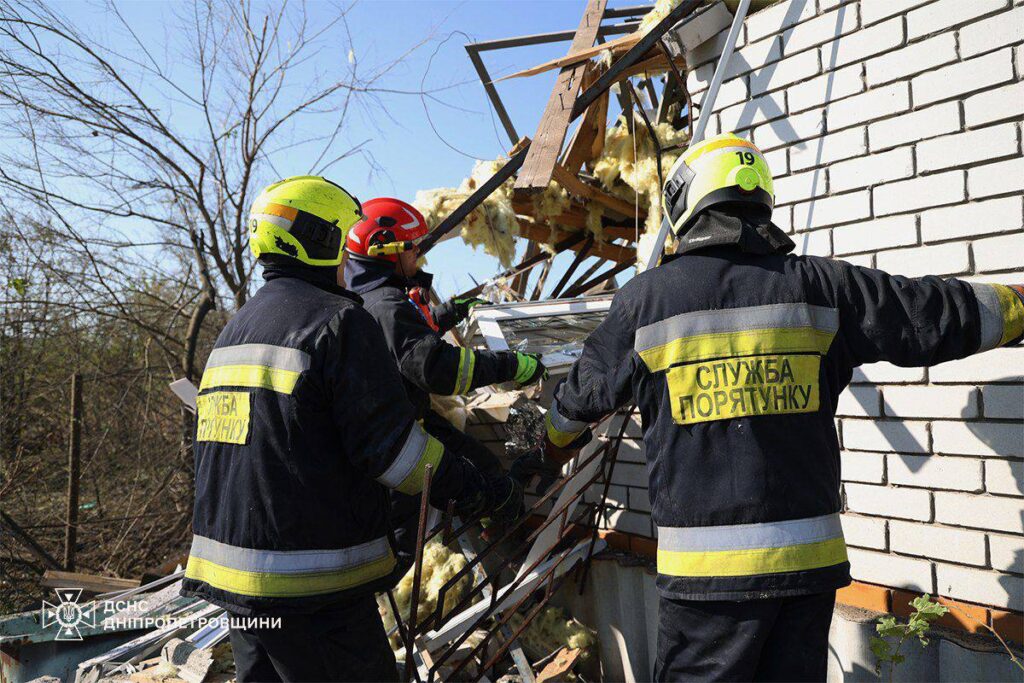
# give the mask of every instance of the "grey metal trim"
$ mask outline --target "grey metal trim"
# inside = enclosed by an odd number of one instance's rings
[[[414,422],[407,437],[398,454],[387,470],[375,479],[380,483],[390,488],[396,488],[414,471],[426,449],[429,437],[419,424]]]
[[[835,334],[839,327],[839,315],[837,309],[803,303],[790,303],[690,312],[677,315],[637,329],[634,350],[640,352],[661,346],[677,339],[705,334],[735,332],[762,329],[776,329],[810,327],[821,332]]]
[[[843,537],[839,512],[818,517],[767,523],[700,527],[658,527],[658,550],[681,552],[705,552],[753,549],[777,548],[808,544]]]
[[[991,284],[977,283],[968,283],[973,289],[979,308],[981,326],[980,341],[978,352],[986,351],[997,347],[1002,338],[1004,330],[1004,323],[1002,309],[995,289]]]
[[[708,89],[701,103],[698,121],[692,132],[688,147],[695,145],[703,140],[707,125],[712,115],[716,99],[727,68],[734,51],[736,42],[749,10],[750,0],[740,0]],[[662,222],[643,269],[645,271],[655,267],[659,264],[671,226]]]
[[[200,535],[194,535],[190,555],[240,571],[283,574],[315,573],[350,569],[386,558],[392,553],[387,537],[383,537],[358,545],[341,549],[321,550],[275,551],[246,548],[223,543]]]
[[[260,365],[282,370],[300,372],[307,370],[311,362],[309,354],[299,349],[273,345],[251,343],[218,348],[212,351],[206,364],[207,368],[231,365]]]

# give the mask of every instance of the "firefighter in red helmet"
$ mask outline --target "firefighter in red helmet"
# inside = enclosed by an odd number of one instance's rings
[[[511,381],[523,386],[537,382],[547,375],[537,355],[508,351],[495,352],[458,347],[441,336],[468,316],[470,309],[482,301],[475,299],[455,299],[431,308],[428,299],[432,277],[418,268],[418,242],[428,231],[426,220],[415,207],[396,198],[376,198],[363,203],[364,219],[349,232],[345,248],[349,254],[345,270],[346,286],[362,297],[365,309],[377,320],[403,377],[408,395],[427,431],[452,451],[468,459],[489,479],[508,479],[517,496],[522,497],[522,487],[504,474],[495,456],[484,446],[458,430],[430,408],[430,395],[460,395],[482,386]],[[401,523],[411,519],[417,507],[414,498],[399,496],[393,503],[400,548],[409,532],[401,529]]]

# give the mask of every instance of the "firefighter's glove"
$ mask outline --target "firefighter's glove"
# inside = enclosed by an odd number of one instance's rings
[[[443,322],[449,329],[467,318],[474,307],[488,302],[486,300],[474,297],[464,297],[462,298],[453,298],[436,307],[433,313],[435,319],[439,325]]]
[[[515,352],[517,364],[516,374],[514,378],[515,383],[521,387],[529,385],[547,378],[549,373],[539,358],[541,358],[539,354],[532,354]]]
[[[593,438],[592,431],[588,428],[583,431],[571,442],[564,446],[558,446],[549,439],[545,437],[544,444],[544,459],[549,462],[557,464],[559,467],[563,464],[576,457],[581,449],[591,442]]]
[[[1024,303],[1024,285],[1010,285],[1009,287],[1017,296],[1023,305]],[[1024,335],[1017,337],[1006,344],[1008,346],[1012,346],[1020,344],[1024,339]]]
[[[540,478],[535,492],[539,495],[543,495],[548,489],[561,475],[561,464],[547,458],[544,452],[540,450],[536,450],[521,456],[514,461],[510,469],[509,474],[512,478],[517,480],[525,489],[535,476]]]
[[[460,458],[463,465],[463,478],[462,493],[455,500],[455,513],[463,520],[474,519],[486,513],[488,509],[489,494],[488,483],[480,472],[467,460]],[[431,501],[435,506],[442,509],[447,504],[443,501]]]
[[[522,510],[524,490],[522,485],[510,475],[505,475],[489,481],[487,485],[488,510],[490,518],[497,523],[506,525],[516,520],[520,515]]]

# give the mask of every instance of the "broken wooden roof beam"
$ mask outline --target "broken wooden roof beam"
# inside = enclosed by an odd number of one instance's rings
[[[570,122],[577,118],[618,80],[627,69],[634,64],[654,46],[665,32],[694,11],[700,4],[701,0],[684,0],[638,40],[602,74],[576,100],[569,117]],[[505,181],[518,171],[524,161],[531,145],[527,144],[510,158],[506,164],[487,180],[420,242],[421,253],[426,253],[444,236],[459,225],[479,204]]]
[[[604,242],[595,242],[591,250],[591,255],[596,256],[619,263],[623,263],[635,258],[635,248]],[[551,229],[528,218],[523,218],[520,222],[520,236],[538,242],[548,242],[551,238]],[[584,246],[577,242],[567,248],[579,252]],[[583,233],[573,233],[583,237]]]
[[[515,184],[516,189],[536,192],[543,191],[549,184],[566,136],[572,113],[587,68],[585,60],[561,68],[537,129],[534,139]],[[569,58],[593,46],[604,12],[607,0],[589,0],[567,54]]]

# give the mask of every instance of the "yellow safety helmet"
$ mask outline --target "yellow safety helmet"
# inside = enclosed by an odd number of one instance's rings
[[[342,187],[320,176],[294,176],[270,185],[263,190],[253,203],[249,217],[250,247],[256,258],[273,257],[287,257],[311,266],[336,266],[341,263],[344,243],[349,229],[363,218],[360,202]]]
[[[772,175],[764,156],[755,145],[732,133],[725,133],[707,139],[687,149],[672,167],[665,182],[663,197],[666,214],[675,235],[682,235],[688,230],[699,213],[713,205],[725,203],[747,203],[766,210],[769,217],[774,207],[774,195]]]

